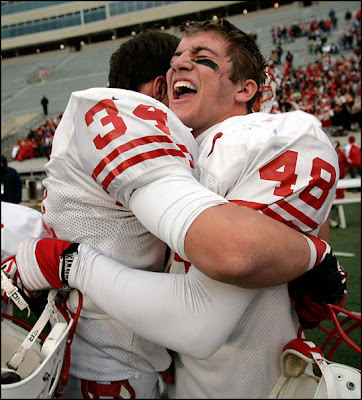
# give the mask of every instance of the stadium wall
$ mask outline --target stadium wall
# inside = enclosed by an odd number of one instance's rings
[[[23,23],[29,21],[37,21],[47,18],[51,21],[53,17],[68,15],[79,12],[81,16],[87,11],[101,7],[105,7],[106,19],[89,23],[84,23],[84,17],[81,18],[81,24],[74,26],[51,30],[8,38],[3,37],[1,42],[2,52],[13,49],[17,49],[52,42],[58,42],[72,38],[86,36],[91,40],[91,35],[102,32],[106,32],[117,35],[117,29],[119,28],[163,20],[220,8],[243,3],[246,2],[230,1],[176,1],[169,4],[111,16],[110,9],[110,4],[116,2],[104,1],[80,1],[76,2],[69,2],[48,7],[6,15],[2,15],[1,21],[2,29]]]

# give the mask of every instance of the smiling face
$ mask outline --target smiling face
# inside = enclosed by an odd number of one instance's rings
[[[245,103],[240,102],[240,92],[244,84],[240,82],[234,84],[230,79],[232,68],[232,59],[226,54],[228,43],[225,38],[216,32],[206,31],[189,36],[185,36],[181,41],[171,61],[171,67],[167,74],[167,80],[169,100],[169,106],[186,126],[193,128],[193,133],[195,137],[208,128],[232,116],[246,114],[247,110]]]

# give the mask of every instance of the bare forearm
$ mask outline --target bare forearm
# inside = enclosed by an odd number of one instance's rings
[[[285,283],[303,274],[308,268],[310,257],[310,250],[307,242],[303,235],[291,228],[279,222],[248,208],[229,203],[221,206],[212,207],[201,213],[188,230],[185,241],[185,251],[191,262],[207,275],[213,279],[228,283],[250,288],[271,286]]]

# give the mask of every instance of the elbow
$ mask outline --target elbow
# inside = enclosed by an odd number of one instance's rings
[[[214,354],[222,345],[226,340],[226,338],[218,338],[210,336],[210,328],[204,328],[208,325],[203,323],[204,327],[196,327],[193,323],[191,331],[185,332],[183,337],[187,338],[182,345],[182,348],[175,350],[180,353],[199,360],[204,360],[208,358]]]
[[[212,207],[201,214],[194,222],[191,226],[186,236],[185,245],[185,252],[190,262],[194,265],[206,275],[213,279],[226,283],[235,284],[235,282],[242,281],[249,276],[255,266],[255,260],[265,257],[255,250],[260,248],[260,238],[254,233],[252,229],[248,229],[240,222],[245,220],[244,216],[240,217],[239,215],[241,207],[231,203],[222,206]],[[253,217],[258,215],[255,211],[246,210],[247,217],[251,211]]]
[[[194,263],[202,272],[210,278],[220,282],[236,285],[242,284],[240,286],[253,288],[253,285],[249,286],[248,285],[249,278],[252,273],[255,273],[255,259],[251,250],[248,251],[244,246],[236,246],[231,243],[225,243],[219,248],[215,247],[209,251],[207,259],[204,259],[204,262]]]

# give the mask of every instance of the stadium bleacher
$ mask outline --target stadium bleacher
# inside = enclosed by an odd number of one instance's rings
[[[63,111],[67,103],[71,91],[106,85],[109,59],[111,55],[124,39],[116,40],[83,46],[82,51],[76,52],[67,49],[2,60],[2,121],[16,115],[38,112],[42,109],[39,102],[43,94],[47,95],[50,101],[49,106],[50,112],[57,114]],[[238,27],[247,32],[256,32],[258,36],[257,41],[264,55],[268,57],[273,46],[270,31],[272,26],[282,25],[302,21],[309,22],[314,19],[328,18],[328,14],[332,5],[336,12],[338,19],[338,27],[329,38],[327,42],[337,41],[338,35],[347,26],[344,18],[345,12],[349,9],[353,13],[360,9],[360,2],[354,1],[344,1],[342,2],[318,2],[314,5],[302,8],[296,8],[293,4],[265,10],[230,16],[229,20]],[[308,54],[307,38],[303,37],[298,39],[293,43],[282,44],[285,53],[289,50],[295,54],[294,62],[295,66],[307,64],[310,60],[314,61],[317,56]],[[27,84],[26,79],[28,75],[42,67],[53,71],[39,82],[31,85]],[[174,28],[172,33],[176,33]]]
[[[2,153],[11,161],[11,148],[18,140],[26,137],[30,128],[34,128],[44,122],[40,100],[45,93],[49,100],[49,116],[54,118],[64,111],[71,92],[107,84],[109,59],[111,55],[127,37],[110,41],[86,45],[78,52],[67,49],[11,58],[2,60],[2,90],[1,94],[2,104]],[[271,35],[271,27],[303,22],[307,24],[314,20],[327,19],[331,8],[335,9],[338,20],[338,26],[328,38],[328,43],[338,43],[338,35],[349,27],[350,22],[345,21],[344,15],[348,9],[354,14],[360,9],[360,1],[344,1],[342,2],[312,2],[310,6],[302,7],[300,2],[296,2],[275,8],[265,9],[244,14],[233,15],[228,17],[231,22],[244,31],[257,34],[257,42],[264,55],[268,57],[274,47]],[[321,55],[309,54],[307,37],[301,37],[290,43],[283,43],[284,55],[289,49],[294,55],[294,67],[303,66],[318,59]],[[7,126],[11,118],[18,123],[19,129],[9,135]],[[27,82],[31,74],[41,76],[38,80],[31,84]],[[181,34],[177,27],[170,27],[171,33]],[[353,132],[359,142],[361,132]],[[347,138],[340,137],[342,147]],[[22,118],[27,121],[21,126]],[[24,116],[30,116],[30,120],[25,118]],[[353,53],[347,50],[346,54]]]

